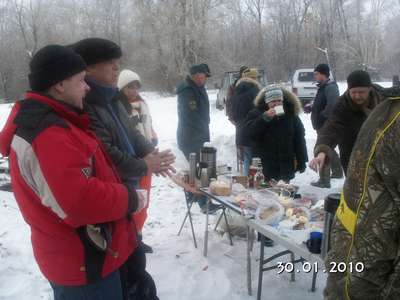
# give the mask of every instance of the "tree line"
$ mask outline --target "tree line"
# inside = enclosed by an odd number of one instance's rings
[[[111,39],[122,47],[124,55],[120,66],[129,68],[140,74],[146,89],[171,93],[178,82],[185,76],[189,65],[200,62],[208,63],[213,74],[211,83],[219,82],[225,71],[238,69],[242,65],[255,66],[266,69],[269,81],[287,81],[296,68],[312,67],[318,63],[328,62],[331,66],[336,79],[343,80],[349,72],[357,68],[367,69],[376,80],[389,79],[400,71],[400,37],[397,24],[400,20],[400,0],[191,0],[0,0],[0,97],[13,102],[28,87],[27,78],[29,62],[33,54],[43,46],[50,43],[68,44],[86,37],[101,37]]]

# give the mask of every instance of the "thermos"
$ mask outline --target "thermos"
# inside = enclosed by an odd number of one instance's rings
[[[340,202],[340,194],[338,193],[333,193],[328,195],[325,199],[324,204],[325,216],[324,223],[323,242],[322,240],[321,254],[322,258],[325,258],[330,248],[330,236],[333,220]]]
[[[203,187],[208,187],[209,185],[208,167],[208,164],[205,162],[201,162],[199,163],[198,172],[198,177],[200,181],[200,186]]]
[[[196,153],[190,153],[189,156],[189,184],[193,186],[195,185],[196,171]]]
[[[208,167],[208,177],[211,178],[217,178],[216,156],[217,149],[213,147],[209,146],[205,146],[201,148],[200,155],[200,162],[204,162],[207,163]]]

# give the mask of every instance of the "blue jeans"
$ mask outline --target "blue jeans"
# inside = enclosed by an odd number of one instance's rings
[[[123,300],[123,296],[119,271],[115,271],[106,277],[94,283],[89,284],[80,286],[66,286],[58,285],[54,283],[50,282],[54,292],[54,300]]]
[[[245,146],[243,146],[243,161],[244,159],[243,166],[243,170],[244,174],[242,175],[248,176],[249,168],[251,164],[252,160],[252,151],[251,147]]]

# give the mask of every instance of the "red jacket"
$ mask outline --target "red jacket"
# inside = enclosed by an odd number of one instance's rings
[[[137,203],[137,194],[129,190],[122,184],[110,161],[96,137],[88,129],[88,116],[65,104],[38,93],[28,92],[27,99],[16,103],[0,136],[0,151],[5,156],[9,156],[10,168],[13,190],[21,212],[25,220],[31,226],[31,237],[34,254],[41,271],[48,280],[60,285],[81,285],[94,281],[107,275],[120,267],[137,246],[135,224],[127,215]],[[103,223],[112,237],[108,251],[100,251],[90,243],[84,233],[85,225]]]

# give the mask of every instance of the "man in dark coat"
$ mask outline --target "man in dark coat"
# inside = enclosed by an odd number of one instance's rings
[[[226,104],[226,113],[230,122],[234,125],[235,125],[235,122],[233,120],[233,106],[232,99],[235,93],[235,88],[238,81],[242,78],[243,74],[243,72],[247,70],[249,68],[246,66],[241,66],[239,70],[239,77],[230,85],[227,93]]]
[[[331,160],[331,149],[334,149],[338,144],[340,153],[340,158],[343,169],[346,173],[351,153],[358,134],[362,125],[370,113],[384,98],[372,84],[369,74],[362,70],[358,70],[351,73],[347,79],[348,89],[339,99],[330,118],[320,130],[314,151],[315,158],[310,163],[310,167],[315,170],[321,169],[327,163]]]
[[[209,129],[210,117],[209,101],[207,92],[205,86],[207,78],[211,76],[209,68],[207,64],[204,63],[191,66],[190,73],[183,82],[178,85],[177,90],[178,99],[177,103],[178,117],[177,140],[178,146],[188,161],[190,153],[196,153],[196,158],[199,162],[200,151],[204,143],[210,141],[210,133]],[[203,213],[206,213],[206,203],[207,199],[204,197],[196,197],[198,203]],[[209,208],[209,212],[213,212],[220,207],[210,202]]]
[[[243,134],[244,123],[248,114],[254,107],[254,101],[261,87],[258,81],[258,70],[253,68],[251,69],[247,69],[242,73],[242,78],[237,81],[232,99],[232,119],[236,128],[236,142],[238,154],[238,159],[243,162],[243,167],[244,175],[248,175],[249,168],[251,163],[252,155],[252,151],[251,147],[252,143],[248,135]]]
[[[267,181],[272,179],[281,180],[288,182],[295,177],[295,171],[304,172],[306,168],[306,163],[308,159],[305,138],[305,132],[304,127],[298,115],[301,111],[301,104],[298,98],[291,92],[276,85],[271,85],[260,91],[255,101],[256,108],[248,113],[243,132],[251,138],[254,144],[254,155],[260,157],[262,162],[264,176]],[[279,113],[278,106],[282,109]]]
[[[336,82],[330,79],[330,67],[326,64],[318,64],[314,71],[314,77],[318,84],[318,90],[313,103],[311,117],[313,127],[317,132],[318,135],[320,130],[321,129],[330,116],[339,96],[339,90]],[[331,165],[326,164],[319,172],[320,177],[318,181],[310,184],[314,186],[330,188],[330,178],[342,178],[343,174],[340,163],[339,157],[335,150],[332,148],[331,158],[332,156],[332,161]],[[330,173],[332,168],[332,174]]]
[[[118,75],[119,68],[118,63],[122,53],[119,46],[108,40],[97,38],[90,38],[79,41],[71,47],[82,56],[87,65],[87,76],[86,80],[91,89],[84,99],[84,108],[90,118],[90,125],[103,143],[108,153],[116,166],[123,181],[131,186],[137,186],[140,178],[147,174],[148,170],[160,174],[168,173],[174,160],[174,156],[169,150],[162,152],[155,151],[152,145],[132,126],[126,111],[121,102],[116,99]],[[145,270],[145,258],[143,244],[132,255],[120,270],[125,299],[132,299],[133,295],[141,299],[158,299],[154,282],[151,277]],[[143,195],[146,200],[147,195]]]
[[[200,150],[204,143],[210,141],[210,134],[209,130],[210,116],[209,101],[207,92],[205,86],[207,79],[210,75],[209,69],[206,64],[199,64],[197,65],[193,65],[190,69],[190,75],[181,83],[177,86],[178,104],[178,118],[177,139],[179,148],[184,154],[187,160],[189,158],[189,154],[193,152],[199,157]]]

